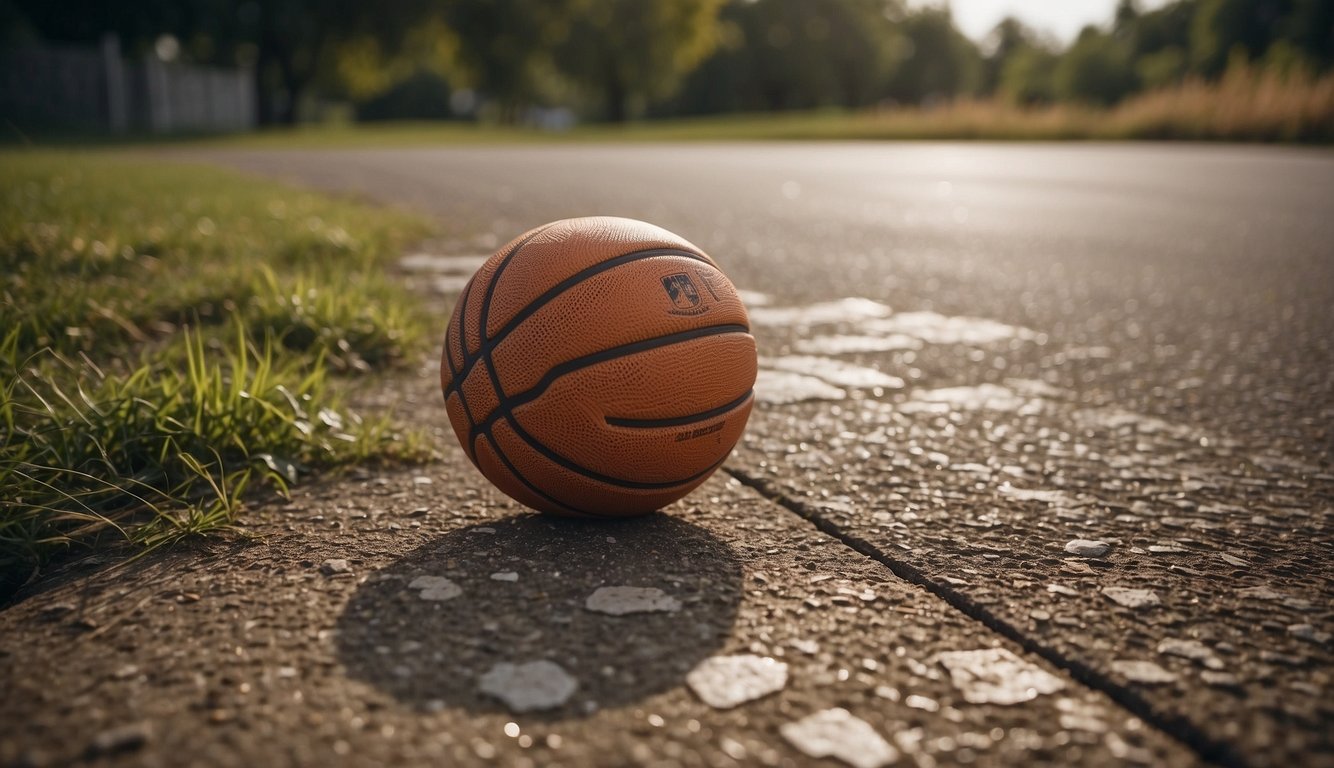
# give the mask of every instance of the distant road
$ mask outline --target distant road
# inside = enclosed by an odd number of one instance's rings
[[[1207,395],[1188,416],[1260,438],[1290,441],[1294,450],[1327,452],[1334,440],[1327,427],[1334,412],[1334,183],[1334,154],[1326,150],[1166,144],[739,143],[713,144],[334,150],[219,150],[190,152],[191,156],[425,210],[458,235],[492,234],[499,242],[544,221],[570,216],[611,213],[645,219],[681,233],[717,257],[739,285],[792,302],[867,295],[901,310],[932,308],[948,314],[978,315],[1036,328],[1063,342],[1113,347],[1134,372],[1116,394],[1155,410],[1152,390],[1207,371]]]

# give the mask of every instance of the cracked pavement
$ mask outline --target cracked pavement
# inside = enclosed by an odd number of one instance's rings
[[[715,257],[749,300],[763,367],[750,427],[724,471],[664,516],[607,525],[531,517],[484,482],[452,443],[429,366],[374,396],[384,405],[433,415],[445,459],[439,464],[320,482],[254,516],[256,540],[156,555],[124,569],[77,563],[0,615],[0,688],[16,692],[0,708],[0,762],[263,763],[797,765],[820,753],[812,727],[869,739],[859,753],[916,765],[1121,764],[1334,765],[1330,695],[1332,443],[1331,327],[1334,157],[1324,151],[1233,147],[851,143],[309,151],[194,150],[176,153],[414,207],[437,216],[448,233],[404,265],[445,316],[468,265],[514,233],[550,219],[596,213],[642,217],[686,236]],[[782,689],[722,711],[706,705],[684,680],[706,658],[764,656],[789,665]],[[554,708],[524,713],[478,681],[499,664],[551,661],[577,685],[544,677]],[[585,603],[600,586],[658,588],[672,608],[608,616]],[[987,676],[1038,681],[1022,702],[986,688]]]

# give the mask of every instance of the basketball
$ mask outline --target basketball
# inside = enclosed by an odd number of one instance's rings
[[[449,420],[465,452],[483,475],[507,495],[532,509],[560,515],[618,517],[646,514],[678,500],[702,483],[724,462],[741,435],[752,407],[758,357],[745,308],[731,282],[705,252],[669,231],[641,221],[608,217],[566,219],[533,229],[502,247],[479,268],[460,295],[447,329],[441,364],[441,381]]]

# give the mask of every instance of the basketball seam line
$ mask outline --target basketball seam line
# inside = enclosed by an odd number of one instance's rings
[[[570,506],[551,496],[538,488],[524,477],[506,456],[496,440],[492,437],[488,431],[485,435],[488,443],[497,457],[511,474],[525,487],[531,492],[562,509],[572,513],[583,514],[588,514],[574,507]]]
[[[451,373],[450,387],[445,390],[446,398],[454,385],[458,373],[466,363],[467,359],[466,320],[466,313],[469,296],[476,279],[476,273],[465,286],[460,301],[460,309],[458,333],[462,360],[456,370],[452,357],[447,330],[446,343],[446,355]]]
[[[542,227],[518,244],[498,265],[488,284],[479,313],[479,344],[478,357],[484,359],[498,402],[503,402],[504,394],[489,354],[488,333],[489,310],[494,291],[505,268],[529,242],[548,229],[554,226],[554,222]],[[542,491],[526,478],[510,460],[488,431],[488,442],[512,476],[535,494],[560,508],[570,511],[579,511]],[[475,453],[476,436],[470,425],[470,442]],[[463,341],[462,346],[466,361],[467,350],[466,337],[461,337]],[[470,366],[465,365],[465,370],[470,370]]]
[[[476,423],[472,416],[463,390],[460,385],[456,390],[468,424],[470,440],[468,444],[464,446],[465,450],[471,461],[476,465],[475,449],[472,438]],[[476,277],[475,273],[465,287],[461,302],[459,320],[459,337],[461,351],[466,359],[467,346],[465,332],[467,300]],[[458,375],[453,362],[448,328],[445,343],[445,359],[451,373],[450,387],[445,387],[444,394],[446,404],[450,394],[452,386]]]
[[[741,406],[753,396],[753,388],[736,399],[724,405],[704,411],[679,417],[648,419],[627,418],[608,416],[603,417],[605,421],[609,426],[643,429],[680,426],[707,420],[724,414]]]
[[[447,328],[445,356],[451,373],[451,382],[442,390],[445,400],[456,389],[469,426],[469,442],[464,447],[469,459],[476,463],[475,441],[474,432],[477,423],[473,418],[461,385],[462,381],[454,367]],[[468,280],[460,300],[459,327],[459,338],[462,361],[461,366],[466,365],[468,356],[466,329],[466,312],[468,300],[479,271]],[[488,288],[493,287],[501,269],[526,244],[554,224],[554,222],[542,227],[518,243],[502,261]],[[485,318],[483,317],[479,331],[479,348],[485,344]]]
[[[512,414],[506,414],[505,420],[511,427],[516,436],[554,463],[584,477],[612,486],[640,490],[668,490],[682,486],[706,476],[716,470],[730,455],[732,449],[730,446],[723,456],[706,469],[681,480],[650,483],[624,480],[605,475],[586,468],[559,454],[534,438],[522,428]]]
[[[554,366],[532,387],[520,393],[502,397],[495,410],[475,426],[479,430],[485,429],[517,408],[540,397],[549,387],[562,377],[600,363],[688,341],[733,333],[749,333],[748,327],[743,325],[727,324],[693,329],[625,344],[568,361]]]
[[[461,367],[466,360],[466,343],[461,334],[465,309],[468,294],[471,290],[476,277],[475,273],[467,282],[463,289],[458,308],[459,312],[460,345],[461,357],[459,365]],[[447,326],[445,345],[445,356],[452,376],[457,369],[454,363],[452,353],[452,345],[449,332],[449,327]],[[454,382],[451,380],[448,385],[452,386]],[[448,394],[448,389],[446,389],[446,397]]]
[[[479,345],[478,358],[484,357],[488,339],[489,310],[495,290],[506,268],[519,254],[527,244],[555,224],[554,222],[542,227],[517,244],[515,248],[501,260],[487,285],[480,310],[479,325]],[[464,351],[466,356],[466,345]]]
[[[476,360],[468,360],[468,299],[472,294],[472,285],[478,281],[478,275],[483,272],[478,269],[468,280],[468,284],[463,289],[463,306],[459,310],[459,351],[463,353],[463,360],[459,361],[459,370],[466,374]],[[487,296],[483,296],[482,307],[479,312],[486,311],[488,298],[504,266],[531,240],[551,228],[555,220],[522,239],[501,261],[487,286]],[[484,315],[478,331],[478,356],[487,343],[487,321]],[[455,381],[450,381],[450,387],[444,388],[444,396],[449,397]],[[450,359],[450,373],[454,372],[454,360]],[[459,379],[459,387],[463,387],[463,380]]]
[[[575,285],[597,275],[628,263],[664,256],[674,256],[694,259],[717,269],[712,261],[701,255],[680,249],[656,248],[628,253],[591,266],[567,278],[541,294],[521,310],[500,329],[494,338],[486,338],[485,328],[478,329],[482,342],[476,355],[469,355],[465,345],[461,376],[466,379],[477,362],[487,356],[526,319]],[[491,281],[491,288],[499,281],[499,269]]]

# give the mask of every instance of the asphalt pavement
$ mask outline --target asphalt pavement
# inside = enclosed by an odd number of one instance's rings
[[[854,743],[850,764],[1108,764],[1334,765],[1331,677],[1334,365],[1334,154],[1320,150],[1220,146],[849,143],[505,147],[304,151],[212,150],[175,153],[428,212],[446,232],[405,263],[406,276],[439,302],[442,329],[460,279],[488,251],[527,228],[560,217],[602,214],[648,219],[707,250],[745,293],[762,358],[757,409],[725,473],[655,522],[632,523],[591,547],[601,531],[523,517],[474,474],[449,439],[428,369],[382,399],[437,418],[446,463],[413,476],[364,477],[313,490],[256,522],[271,547],[215,554],[206,562],[155,561],[116,599],[161,599],[160,580],[185,570],[167,617],[85,626],[81,597],[117,583],[83,572],[1,614],[9,685],[30,695],[40,738],[0,737],[0,759],[65,755],[55,745],[75,714],[62,692],[91,677],[100,733],[118,727],[109,701],[143,701],[147,744],[124,753],[167,765],[192,743],[214,764],[240,764],[273,753],[290,760],[611,764],[803,764],[831,743]],[[209,637],[207,653],[186,643],[165,680],[141,679],[132,632],[156,622],[160,633]],[[53,667],[89,634],[118,640],[127,658],[88,657],[54,686],[17,670]],[[706,682],[684,680],[711,664],[768,692],[729,709],[709,706]],[[658,589],[635,613],[608,622],[581,602],[604,585]],[[505,686],[527,673],[557,702],[530,715]],[[496,666],[541,657],[561,670]],[[296,691],[299,712],[273,704]],[[787,663],[781,687],[768,666]]]

